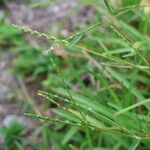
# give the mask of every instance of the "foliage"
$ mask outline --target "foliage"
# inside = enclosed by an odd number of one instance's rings
[[[25,127],[15,122],[12,122],[10,126],[11,127],[5,128],[0,128],[0,135],[4,137],[4,142],[5,146],[4,147],[6,148],[3,148],[9,150],[18,149],[23,149],[22,144],[21,145],[23,138],[21,136],[21,132],[23,131]]]
[[[49,44],[51,45],[46,55],[41,49],[37,49],[30,46],[22,40],[14,47],[18,47],[11,50],[19,55],[14,62],[15,72],[24,74],[32,74],[32,80],[36,81],[37,75],[47,73],[47,78],[40,82],[46,90],[37,93],[44,98],[50,103],[54,114],[51,117],[38,114],[32,114],[26,113],[27,116],[37,119],[42,120],[46,122],[42,127],[43,136],[45,149],[49,149],[49,140],[56,149],[91,149],[89,150],[106,149],[122,150],[131,149],[145,149],[150,147],[149,113],[150,107],[149,100],[150,83],[149,79],[150,71],[150,53],[149,49],[150,43],[148,24],[149,26],[148,15],[139,10],[139,1],[123,1],[123,8],[112,7],[108,0],[103,1],[107,9],[104,11],[97,7],[98,1],[81,1],[92,4],[97,11],[96,23],[92,24],[86,28],[78,27],[79,31],[65,39],[58,36],[57,38],[52,36],[15,25],[11,31],[19,31],[28,32],[38,37],[42,37],[48,39]],[[64,48],[69,55],[65,58],[52,54],[57,45]],[[102,18],[104,14],[108,18],[100,22],[98,17]],[[51,126],[55,126],[51,129],[49,129],[49,121]],[[80,57],[73,57],[76,53]],[[50,107],[47,104],[46,108]],[[59,133],[56,131],[62,131]]]

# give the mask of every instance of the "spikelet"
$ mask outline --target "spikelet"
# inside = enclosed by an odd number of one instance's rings
[[[37,115],[39,114],[33,114],[25,113],[25,115],[31,118],[44,120],[45,121],[57,122],[58,123],[70,125],[81,127],[81,122],[80,121],[76,122],[67,121],[63,121],[58,119],[54,119],[47,116]]]
[[[56,41],[57,39],[55,37],[47,35],[47,34],[41,32],[30,30],[32,29],[27,28],[14,24],[12,24],[12,26],[24,32],[30,33],[31,34],[39,36],[37,37],[42,37],[48,40]]]

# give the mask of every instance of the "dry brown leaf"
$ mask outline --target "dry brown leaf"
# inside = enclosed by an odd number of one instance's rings
[[[145,14],[146,13],[150,13],[150,0],[142,0],[140,5],[143,6],[147,6],[145,7],[142,8]]]
[[[83,57],[79,54],[72,53],[68,53],[60,44],[57,44],[53,47],[52,51],[55,55],[63,57],[63,58],[74,57],[78,58],[79,57]]]

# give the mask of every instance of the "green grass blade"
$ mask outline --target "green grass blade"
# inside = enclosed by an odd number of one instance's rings
[[[141,105],[145,105],[150,102],[150,98],[145,100],[139,102],[139,103],[134,104],[121,110],[114,114],[114,116],[117,116],[127,112],[128,111],[137,107]]]

